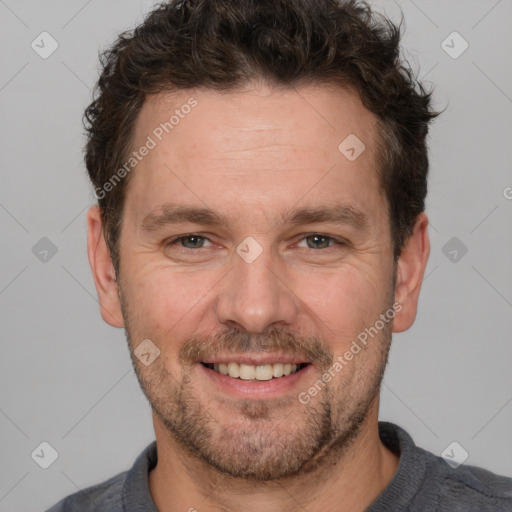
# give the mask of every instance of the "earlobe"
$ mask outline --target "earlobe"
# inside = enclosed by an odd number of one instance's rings
[[[416,315],[420,291],[426,266],[430,251],[430,245],[428,233],[428,218],[425,213],[421,213],[417,219],[412,234],[406,242],[397,263],[396,274],[395,301],[401,305],[400,311],[396,314],[393,325],[393,332],[402,332],[410,328],[415,319]]]
[[[112,258],[104,237],[101,215],[99,206],[95,205],[89,209],[87,217],[88,231],[88,256],[96,287],[100,308],[101,316],[105,322],[114,327],[120,328],[124,326],[117,285],[115,271],[112,262]]]

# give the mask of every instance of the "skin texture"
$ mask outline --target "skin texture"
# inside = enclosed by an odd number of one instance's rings
[[[134,147],[140,147],[156,127],[193,96],[198,105],[165,135],[133,171],[126,196],[120,244],[121,263],[117,280],[103,235],[98,207],[89,210],[89,256],[104,320],[114,327],[125,327],[136,374],[152,406],[159,461],[149,477],[151,493],[159,510],[297,510],[299,504],[309,511],[363,511],[392,480],[399,459],[380,442],[377,428],[380,384],[393,332],[405,331],[412,325],[429,250],[426,215],[421,214],[396,266],[393,261],[387,202],[379,183],[376,168],[377,120],[350,89],[305,86],[295,89],[278,89],[256,82],[242,90],[222,94],[204,89],[158,94],[147,99],[137,120]],[[269,398],[236,396],[219,386],[199,362],[219,354],[256,355],[270,352],[276,356],[292,354],[311,364],[290,390]],[[398,303],[394,316],[306,405],[298,400],[299,393],[308,390],[365,329],[375,325],[381,314],[391,310]],[[162,204],[208,208],[226,217],[219,226],[186,221],[152,230],[143,229],[148,215],[162,213]],[[365,213],[364,225],[321,221],[295,224],[284,222],[281,215],[297,207],[324,208],[342,204]],[[350,134],[356,134],[367,149],[354,161],[349,161],[337,147]],[[147,338],[161,350],[155,361],[147,367],[133,356],[133,350]],[[249,236],[261,247],[261,254],[249,264],[237,252],[237,246]],[[191,234],[202,237],[169,244],[177,237]],[[313,233],[333,238],[314,241]]]

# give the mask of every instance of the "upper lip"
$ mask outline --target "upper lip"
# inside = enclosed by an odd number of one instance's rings
[[[236,355],[232,354],[226,355],[218,355],[208,358],[202,360],[201,363],[216,364],[222,363],[227,364],[232,362],[246,365],[257,366],[268,364],[275,364],[279,363],[284,364],[299,364],[310,363],[304,358],[298,357],[295,355],[280,355],[268,353],[269,354],[246,354]]]

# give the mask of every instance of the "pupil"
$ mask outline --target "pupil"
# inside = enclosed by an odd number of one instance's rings
[[[193,248],[201,245],[201,237],[195,236],[188,236],[182,241],[186,247],[191,247]]]
[[[313,235],[309,237],[312,242],[313,247],[311,248],[319,248],[319,246],[322,248],[328,246],[328,242],[327,237],[326,237],[319,235]]]

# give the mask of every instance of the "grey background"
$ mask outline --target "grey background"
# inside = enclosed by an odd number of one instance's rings
[[[0,86],[1,152],[0,218],[1,238],[0,305],[1,316],[0,401],[0,511],[42,511],[66,495],[110,477],[130,467],[138,453],[154,438],[149,408],[132,371],[123,331],[112,328],[102,322],[86,253],[86,210],[94,201],[82,161],[82,113],[90,98],[90,89],[97,77],[97,51],[112,42],[118,32],[138,24],[154,2],[130,0],[46,1],[0,0]],[[512,61],[510,57],[512,9],[511,0],[408,1],[383,3],[384,8],[395,20],[402,8],[406,21],[405,54],[424,79],[435,84],[436,105],[449,108],[431,129],[431,170],[428,209],[432,247],[416,323],[408,332],[395,336],[382,394],[381,419],[393,421],[406,428],[418,444],[438,454],[455,440],[470,454],[466,461],[512,477],[512,345],[510,341],[512,326],[512,200],[505,198],[511,185]],[[38,466],[30,455],[43,440],[57,449],[59,457],[46,471]],[[30,46],[42,31],[48,31],[60,46],[48,59],[42,59]],[[468,50],[454,60],[440,45],[455,30],[470,44]],[[42,263],[32,251],[43,236],[51,240],[58,252]],[[447,39],[455,51],[461,41]],[[444,246],[454,236],[461,242]],[[461,243],[468,249],[462,257]]]

